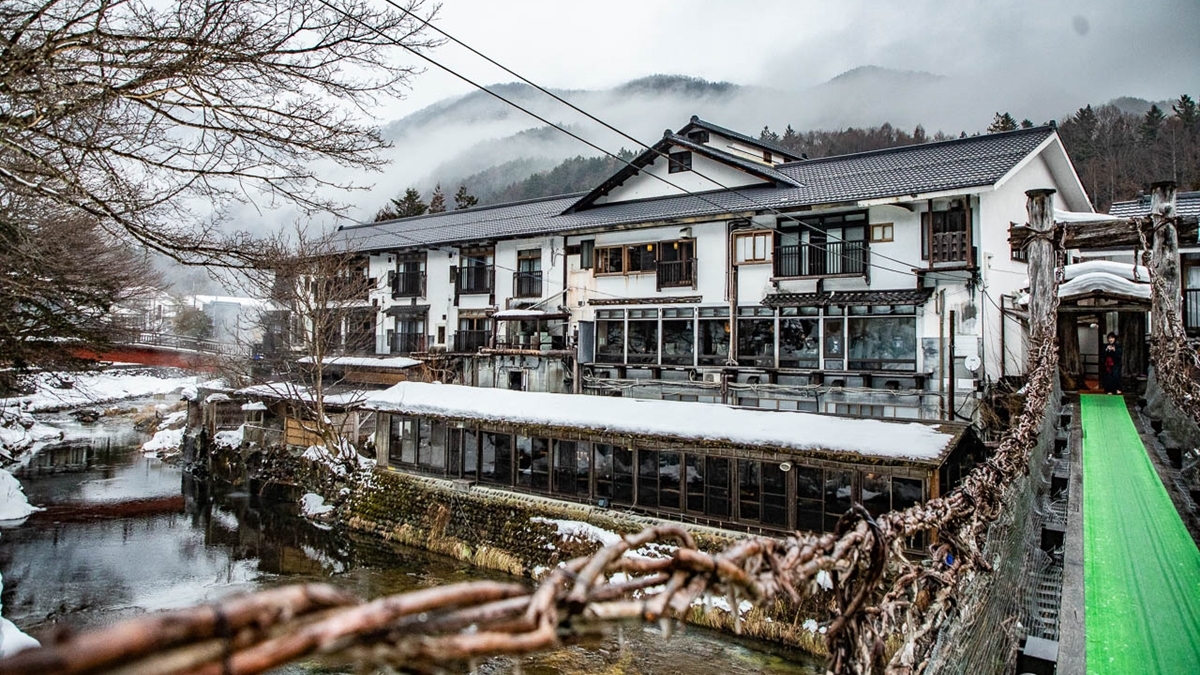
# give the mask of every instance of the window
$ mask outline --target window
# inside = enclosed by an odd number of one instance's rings
[[[460,262],[456,286],[459,294],[474,294],[491,293],[494,286],[494,247],[472,247],[462,249],[460,255]]]
[[[596,363],[624,363],[624,339],[625,331],[624,310],[597,310],[596,315],[597,324],[596,333]]]
[[[685,504],[686,511],[699,514],[704,513],[705,498],[704,493],[704,457],[696,454],[687,454],[685,462],[686,479],[685,484],[686,493]]]
[[[417,420],[407,417],[396,415],[391,415],[388,454],[390,464],[399,464],[416,465],[418,437],[419,439]]]
[[[394,298],[407,297],[420,297],[425,295],[426,259],[426,251],[425,252],[402,254],[397,257],[396,269],[392,277],[392,293]]]
[[[595,444],[595,462],[596,494],[597,498],[607,498],[614,504],[632,505],[633,499],[633,450],[606,444]]]
[[[626,260],[625,271],[630,274],[637,273],[654,272],[656,268],[656,258],[655,253],[657,246],[652,243],[631,245],[626,247]]]
[[[518,486],[540,491],[548,491],[550,463],[548,439],[517,436],[515,442],[517,461],[517,471],[516,482]]]
[[[460,317],[458,330],[455,337],[455,351],[468,353],[475,352],[489,344],[491,335],[490,330],[490,319],[483,317]]]
[[[659,290],[670,287],[694,287],[696,280],[695,240],[690,239],[661,242],[658,247],[658,258],[656,266],[657,286]]]
[[[804,216],[802,223],[791,220],[780,220],[775,236],[774,273],[776,277],[791,277],[863,274],[867,266],[867,211],[860,211],[822,216]]]
[[[870,242],[875,243],[892,242],[894,239],[894,223],[887,223],[871,224],[871,235]]]
[[[595,272],[598,274],[619,274],[624,273],[625,269],[624,260],[624,249],[621,247],[601,247],[595,249]]]
[[[755,231],[735,234],[734,242],[735,254],[735,263],[742,264],[770,262],[770,250],[773,233],[769,231]]]
[[[796,476],[796,529],[803,531],[820,532],[823,528],[823,469],[801,466],[795,466],[792,471]]]
[[[712,307],[699,309],[699,365],[724,365],[729,356],[730,319],[728,307]]]
[[[771,163],[773,158],[771,151],[767,150],[763,150],[762,157],[763,155],[763,161],[767,163]]]
[[[627,312],[629,316],[628,328],[627,363],[658,363],[658,309],[631,309]]]
[[[674,173],[690,171],[692,167],[692,153],[689,151],[673,152],[669,154],[669,173]]]
[[[469,428],[463,430],[461,451],[462,453],[462,475],[467,478],[478,478],[478,473],[480,442],[480,434],[474,429]]]
[[[968,260],[970,241],[967,212],[960,201],[955,201],[949,210],[923,213],[921,217],[922,229],[922,259],[927,259],[933,263],[944,262],[964,262]]]
[[[787,502],[786,476],[779,463],[748,460],[738,460],[739,482],[739,519],[752,521],[775,527],[787,527]]]
[[[891,476],[870,472],[863,472],[861,476],[861,502],[872,516],[877,517],[891,509]]]
[[[694,360],[694,353],[695,337],[693,316],[694,312],[692,308],[663,308],[661,364],[670,365],[692,365]]]
[[[840,517],[852,507],[853,499],[852,495],[853,479],[854,472],[835,470],[825,470],[824,491],[824,531],[834,531]]]
[[[731,459],[719,457],[705,457],[705,514],[726,519],[731,516],[730,493],[731,482],[730,469]]]
[[[794,307],[785,307],[780,309],[779,333],[779,368],[820,368],[819,359],[820,322],[818,317],[819,309],[815,307],[798,308]]]
[[[594,239],[590,239],[581,241],[579,246],[580,264],[581,269],[592,269],[595,265],[595,254],[596,252]]]
[[[513,283],[513,296],[522,298],[529,297],[540,297],[542,293],[542,251],[538,249],[518,250],[517,265],[517,270],[514,274]]]
[[[508,486],[512,484],[512,436],[505,434],[482,432],[481,437],[480,481],[482,482]]]
[[[587,497],[590,492],[591,448],[587,442],[566,441],[554,439],[553,443],[554,451],[554,480],[553,491],[560,494]]]
[[[764,307],[739,307],[738,312],[738,348],[737,359],[740,366],[773,366],[775,345],[774,334],[774,310]]]
[[[849,342],[848,369],[916,371],[917,349],[915,306],[873,306],[868,308],[852,308],[851,315],[847,320],[847,330]]]
[[[680,509],[680,467],[681,455],[677,451],[639,450],[637,505],[647,507],[659,507],[673,509]]]

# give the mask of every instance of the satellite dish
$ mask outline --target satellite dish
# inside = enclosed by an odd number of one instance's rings
[[[782,472],[789,472],[793,465],[789,462],[782,462],[779,467]]]
[[[964,358],[964,366],[969,370],[973,372],[978,370],[981,365],[981,359],[976,355],[969,355]]]

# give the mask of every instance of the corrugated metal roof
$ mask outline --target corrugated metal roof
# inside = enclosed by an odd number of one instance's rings
[[[668,222],[699,217],[751,213],[810,205],[829,204],[966,188],[993,184],[1056,132],[1052,126],[778,165],[774,169],[802,184],[798,187],[756,186],[597,205],[577,212],[562,213],[582,197],[581,193],[347,227],[342,230],[353,250],[370,251],[458,244],[467,242],[587,230],[649,222]]]
[[[1113,203],[1108,211],[1110,215],[1127,218],[1149,215],[1151,206],[1151,195],[1142,195],[1136,199]],[[1180,192],[1176,194],[1176,216],[1185,216],[1200,217],[1200,190],[1190,192]]]

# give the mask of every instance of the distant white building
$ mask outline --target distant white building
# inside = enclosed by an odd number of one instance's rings
[[[461,381],[479,386],[730,403],[750,407],[886,417],[934,418],[971,415],[978,387],[1024,369],[1024,327],[1000,305],[1026,283],[1026,263],[1007,244],[1009,224],[1026,222],[1026,190],[1054,188],[1058,205],[1075,212],[1092,209],[1054,126],[819,159],[803,160],[788,149],[694,118],[589,192],[343,228],[347,244],[368,258],[373,288],[364,302],[374,321],[375,353],[456,359]]]
[[[183,301],[185,305],[201,310],[212,322],[213,331],[211,339],[226,344],[248,346],[262,342],[263,327],[262,314],[268,307],[270,301],[239,296],[190,295],[184,297]]]

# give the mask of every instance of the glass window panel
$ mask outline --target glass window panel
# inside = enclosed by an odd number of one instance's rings
[[[596,268],[597,273],[620,273],[624,271],[624,255],[622,247],[595,248]]]
[[[634,492],[634,464],[633,451],[627,448],[613,447],[613,502],[621,504],[632,504]]]
[[[653,272],[656,267],[656,256],[655,251],[657,247],[655,244],[639,244],[626,247],[627,263],[627,267],[626,271],[629,273],[642,272]]]
[[[781,463],[763,462],[761,466],[762,476],[762,523],[777,527],[786,527],[788,523],[787,506],[787,484],[786,475],[781,468]]]
[[[891,496],[890,477],[882,474],[867,472],[863,472],[861,490],[863,506],[874,516],[878,516],[889,511],[891,507]]]
[[[507,434],[484,432],[481,436],[481,454],[480,477],[481,482],[485,482],[502,485],[512,485],[512,437]]]
[[[516,436],[514,445],[516,453],[516,482],[517,486],[531,488],[532,464],[532,438],[521,436]]]
[[[635,321],[631,319],[628,325],[628,363],[657,363],[658,357],[658,324],[656,320],[641,320]]]
[[[852,497],[853,471],[826,470],[824,485],[824,510],[825,514],[824,525],[824,531],[833,531],[840,517],[852,507]]]
[[[739,517],[744,520],[759,521],[761,516],[760,512],[761,504],[761,467],[760,462],[749,460],[738,460],[739,494]]]
[[[613,494],[613,446],[606,444],[594,444],[595,470],[595,488],[597,498],[611,499]]]
[[[686,510],[695,513],[704,513],[704,456],[689,453],[686,457]]]
[[[554,472],[553,491],[560,494],[573,495],[578,494],[576,477],[577,463],[577,444],[573,441],[567,441],[555,439],[553,443],[554,453]]]
[[[923,480],[897,477],[893,477],[891,482],[892,486],[892,509],[897,510],[903,510],[923,502],[924,498]]]
[[[596,362],[601,363],[624,363],[624,323],[623,319],[599,321],[597,325],[596,344]]]
[[[479,462],[480,434],[474,429],[469,428],[463,430],[462,459],[462,469],[464,477],[473,478],[477,478]]]
[[[658,479],[658,452],[651,450],[638,450],[638,481],[637,502],[639,506],[658,507]]]
[[[853,317],[848,320],[849,346],[849,368],[869,370],[898,370],[911,371],[916,369],[916,321],[914,317],[878,316],[874,317]]]
[[[738,328],[738,361],[740,365],[755,366],[771,366],[774,362],[774,320],[770,318],[756,318],[752,319],[739,319]]]
[[[549,491],[550,468],[549,439],[535,437],[532,441],[532,477],[531,486],[533,490],[544,491]]]
[[[462,430],[449,427],[445,429],[444,437],[445,439],[445,452],[448,460],[447,473],[451,476],[457,476],[461,475],[462,467]]]
[[[583,496],[587,496],[590,492],[591,452],[590,444],[583,442],[576,443],[576,462],[575,466],[576,478],[576,494]]]
[[[819,368],[819,349],[820,337],[818,320],[811,318],[781,318],[779,332],[779,366],[789,368]]]
[[[662,363],[669,365],[692,365],[694,357],[694,347],[695,341],[693,321],[689,318],[676,320],[664,319],[662,332],[663,336],[662,345]]]
[[[826,358],[840,358],[844,355],[845,345],[845,338],[843,330],[843,322],[839,319],[826,319],[824,322],[824,350]]]
[[[431,434],[431,421],[427,418],[419,418],[418,425],[417,464],[423,468],[432,468],[433,464],[433,450]]]
[[[711,516],[726,518],[730,517],[730,459],[717,457],[705,457],[705,494],[706,498],[705,513]]]
[[[660,451],[658,472],[659,478],[659,499],[661,507],[675,509],[681,508],[680,498],[681,494],[681,453],[669,451]]]
[[[729,319],[703,319],[698,322],[700,327],[699,360],[699,365],[723,365],[728,358],[729,350],[729,338],[730,328]]]
[[[796,510],[796,529],[801,530],[818,532],[823,529],[823,503],[824,495],[823,470],[819,468],[800,466],[796,466],[791,470],[796,476],[797,501]]]

